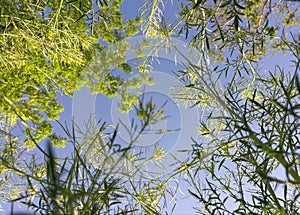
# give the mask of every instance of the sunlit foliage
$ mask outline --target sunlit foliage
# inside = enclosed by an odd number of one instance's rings
[[[131,20],[124,21],[120,8],[122,1],[90,1],[86,0],[68,1],[43,1],[39,0],[21,1],[14,1],[6,0],[0,2],[0,30],[1,34],[0,43],[0,84],[1,92],[0,111],[7,117],[12,125],[18,124],[25,135],[24,144],[31,148],[35,147],[29,137],[29,132],[38,142],[47,136],[51,138],[52,126],[46,120],[59,120],[59,115],[63,110],[63,106],[56,101],[56,96],[60,94],[65,95],[72,95],[73,91],[78,89],[85,84],[89,85],[93,84],[84,82],[85,67],[103,47],[98,41],[110,44],[120,41],[124,37],[136,34],[138,30],[136,26],[140,22],[138,18]],[[100,85],[109,85],[119,87],[123,81],[107,73],[105,79],[98,80]],[[95,91],[111,97],[115,92],[100,88]],[[129,68],[125,66],[123,61],[117,66],[127,72]]]
[[[140,9],[140,16],[130,20],[124,20],[120,8],[122,1],[95,0],[53,1],[40,0],[14,1],[6,0],[0,2],[0,70],[0,104],[2,145],[0,170],[3,181],[2,189],[10,193],[15,202],[22,201],[38,212],[61,214],[81,214],[114,212],[122,214],[131,213],[159,214],[163,212],[166,196],[169,191],[167,182],[175,176],[183,176],[191,186],[189,193],[199,204],[195,211],[200,214],[300,214],[299,191],[300,176],[299,171],[299,103],[300,99],[299,68],[300,63],[299,32],[299,5],[298,1],[262,0],[257,1],[231,0],[192,0],[173,2],[181,8],[171,21],[165,18],[165,5],[173,1],[145,0]],[[185,61],[185,69],[175,73],[185,86],[177,95],[177,99],[187,105],[200,107],[202,114],[199,123],[199,140],[191,139],[192,150],[188,151],[188,160],[175,164],[177,168],[167,180],[134,181],[132,176],[139,171],[140,157],[130,149],[149,124],[165,119],[162,108],[158,110],[151,100],[144,105],[129,89],[139,89],[143,83],[154,83],[148,76],[154,58],[144,53],[146,49],[156,53],[166,47],[160,47],[161,41],[172,45],[170,37],[177,37],[188,43],[199,55],[197,65],[179,51]],[[140,122],[140,126],[130,126],[121,122],[128,132],[131,139],[128,148],[123,148],[116,143],[117,127],[111,132],[105,132],[105,126],[90,127],[83,142],[79,142],[73,133],[64,128],[69,140],[58,138],[47,120],[57,120],[63,108],[56,100],[57,94],[69,95],[84,85],[88,85],[93,93],[101,93],[111,98],[115,96],[121,99],[120,110],[128,111],[133,107]],[[112,67],[126,74],[133,74],[133,67],[126,60],[126,54],[131,48],[127,38],[138,33],[158,41],[154,45],[146,42],[134,51],[139,62],[136,66],[140,73],[139,77],[127,80],[111,71]],[[67,140],[74,148],[72,156],[63,160],[56,157],[51,146],[45,151],[38,148],[45,158],[41,163],[35,158],[22,157],[28,148],[39,147],[39,142],[46,137],[56,146],[64,146]],[[264,61],[274,55],[279,56],[287,55],[290,59],[288,68],[275,63],[269,68]],[[157,145],[152,160],[162,158],[164,153]],[[24,132],[24,138],[19,140],[13,131],[17,126]],[[11,188],[13,184],[19,184],[19,178],[28,180],[22,186]],[[17,188],[26,190],[19,197]],[[100,158],[90,159],[96,154],[103,154]]]

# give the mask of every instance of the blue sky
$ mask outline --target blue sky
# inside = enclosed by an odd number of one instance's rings
[[[153,72],[149,74],[153,76],[156,82],[155,86],[145,86],[145,100],[152,98],[153,102],[159,107],[167,100],[164,110],[166,115],[170,116],[167,120],[151,127],[151,130],[140,138],[136,145],[137,151],[140,145],[145,146],[145,145],[150,146],[158,142],[161,147],[163,147],[167,155],[166,159],[163,163],[168,170],[172,169],[168,166],[174,163],[174,159],[170,155],[171,153],[176,155],[178,159],[185,159],[187,154],[181,153],[177,153],[177,150],[184,150],[191,149],[191,141],[190,136],[197,140],[197,130],[198,126],[199,112],[196,108],[192,109],[182,106],[177,105],[171,95],[175,90],[172,86],[181,84],[179,83],[173,73],[171,73],[183,68],[183,67],[163,58],[159,58],[160,63],[154,63],[153,68]],[[128,114],[119,112],[117,108],[118,99],[110,99],[100,94],[96,96],[90,95],[87,88],[84,88],[73,96],[76,98],[71,101],[67,99],[66,108],[65,112],[62,116],[70,117],[70,112],[73,112],[75,118],[75,122],[83,129],[85,128],[84,122],[90,115],[89,111],[95,111],[96,119],[105,118],[105,121],[116,126],[121,119],[126,125],[130,124],[131,118],[136,118],[134,115],[134,111],[130,111]],[[190,197],[189,195],[178,194],[177,198],[178,198],[177,206],[174,214],[192,214],[193,212],[192,207],[195,203]],[[124,128],[120,125],[119,130],[119,136],[118,141],[121,142],[126,143],[128,140],[127,134]],[[159,129],[175,130],[173,132],[162,134],[154,134]],[[150,168],[151,171],[160,171],[160,170],[150,165],[145,168]],[[184,183],[182,181],[181,186],[182,191],[186,192]],[[62,98],[62,99],[65,103],[66,99]],[[80,117],[76,121],[76,116]]]
[[[145,134],[142,144],[148,144],[147,140],[150,140],[150,144],[155,140],[159,140],[159,144],[168,152],[175,152],[171,150],[175,145],[180,146],[184,146],[183,149],[187,149],[192,142],[189,137],[197,138],[197,127],[200,118],[201,110],[191,111],[187,109],[182,109],[182,106],[176,105],[173,98],[169,93],[173,91],[173,90],[170,84],[167,94],[165,89],[163,94],[161,88],[171,83],[180,84],[170,78],[175,76],[171,73],[184,68],[170,59],[167,60],[162,57],[159,57],[160,63],[155,62],[152,72],[161,73],[162,76],[157,75],[156,85],[152,87],[146,87],[146,98],[152,97],[154,102],[159,106],[167,100],[169,100],[165,108],[166,114],[172,116],[167,120],[166,124],[160,124],[157,128],[160,126],[164,126],[168,129],[174,129],[181,128],[181,130],[161,136]],[[125,114],[120,113],[116,108],[116,100],[111,100],[101,95],[93,96],[89,96],[87,89],[83,89],[81,93],[84,93],[80,97],[85,99],[81,104],[86,104],[95,102],[95,111],[97,119],[104,117],[107,122],[116,125],[118,119],[122,119],[124,122],[129,123],[133,113]],[[184,194],[179,193],[177,197],[178,202],[174,214],[195,214],[193,207],[197,207],[197,202],[186,192],[189,187],[183,180],[180,185]],[[274,70],[275,66],[279,65],[287,69],[290,65],[291,56],[283,56],[280,54],[273,56],[271,55],[265,58],[261,63],[261,67],[268,71]],[[123,9],[127,18],[131,18],[138,14],[139,5],[124,4]],[[175,11],[177,11],[177,5],[168,7],[166,15],[174,15]],[[70,100],[66,107],[65,114],[69,116],[71,109],[71,102]],[[195,125],[191,132],[185,132],[188,130],[182,130],[186,125]],[[122,133],[122,127],[120,133],[121,138],[118,140],[126,142],[126,135]],[[81,108],[81,110],[92,110],[89,108],[83,108],[80,104],[77,108]],[[160,82],[163,78],[163,74],[170,76],[161,82]],[[89,111],[84,111],[85,118],[89,116]],[[227,84],[228,80],[225,79],[221,81]],[[77,122],[83,123],[82,118]],[[183,121],[183,118],[189,122]],[[126,12],[130,10],[130,14]],[[63,98],[62,101],[66,101]]]

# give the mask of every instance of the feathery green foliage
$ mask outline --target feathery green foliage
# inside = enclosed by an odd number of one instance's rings
[[[186,71],[181,72],[183,82],[186,84],[187,92],[183,98],[194,101],[194,105],[202,107],[204,117],[200,121],[200,141],[195,141],[191,153],[192,158],[185,165],[181,164],[177,171],[187,174],[191,185],[190,193],[200,204],[196,211],[200,214],[299,214],[300,205],[298,200],[299,192],[299,130],[299,76],[299,32],[292,29],[299,24],[299,9],[296,2],[270,1],[230,1],[190,1],[182,6],[181,16],[184,22],[181,32],[186,34],[186,38],[191,38],[191,45],[208,57],[202,59],[203,63],[200,67],[187,62]],[[288,54],[291,58],[290,68],[285,68],[274,63],[274,68],[268,68],[263,62],[270,56]],[[208,65],[209,58],[213,65]]]
[[[195,211],[200,214],[300,214],[299,194],[299,130],[299,106],[300,98],[299,61],[299,6],[296,1],[264,0],[253,1],[233,0],[191,0],[181,1],[179,14],[170,21],[163,15],[169,1],[145,1],[140,10],[142,16],[124,21],[120,8],[122,1],[94,0],[54,1],[48,0],[6,1],[0,2],[0,70],[0,95],[1,133],[2,137],[1,150],[1,188],[12,196],[3,196],[28,205],[37,212],[48,214],[99,214],[103,213],[126,214],[161,214],[164,210],[167,193],[173,194],[167,184],[173,177],[183,175],[191,186],[189,193],[199,204]],[[143,173],[141,155],[133,151],[133,145],[149,125],[165,118],[161,109],[157,110],[152,102],[145,104],[137,99],[137,95],[130,94],[129,89],[141,87],[141,83],[152,83],[147,74],[155,57],[144,54],[145,49],[157,54],[166,47],[160,47],[162,42],[170,44],[173,36],[181,39],[200,54],[197,65],[178,49],[178,53],[185,61],[185,69],[176,73],[186,88],[176,96],[186,104],[199,107],[202,113],[199,123],[200,139],[191,141],[192,150],[188,151],[189,159],[184,162],[177,163],[177,168],[166,181],[132,177],[137,173]],[[117,128],[108,133],[104,125],[89,126],[82,142],[63,125],[73,149],[71,157],[59,158],[50,145],[46,151],[39,147],[39,141],[47,137],[56,146],[65,145],[65,141],[56,136],[47,120],[57,120],[63,108],[56,100],[57,93],[70,95],[83,85],[89,86],[93,93],[101,93],[109,97],[117,96],[123,100],[119,108],[125,112],[134,106],[140,125],[121,124],[130,135],[129,146],[124,148],[117,144]],[[158,40],[156,44],[144,44],[134,51],[139,61],[137,67],[141,73],[137,79],[125,80],[111,72],[111,66],[131,75],[133,68],[126,60],[126,54],[131,48],[127,38],[139,32],[137,25],[141,25],[141,33],[148,38]],[[272,55],[285,55],[291,56],[290,67],[286,68],[275,63],[271,68],[263,64]],[[38,147],[45,159],[39,162],[36,156],[28,158],[27,148]],[[24,131],[25,139],[19,139],[13,133],[17,124]],[[20,178],[23,183],[19,188],[26,191],[19,196],[13,185],[20,184]],[[151,159],[160,158],[163,153],[157,147]]]
[[[0,111],[9,121],[12,126],[18,124],[25,135],[24,144],[30,148],[36,147],[30,140],[29,131],[37,142],[47,137],[51,139],[56,137],[49,136],[52,132],[52,127],[47,120],[59,120],[59,115],[63,110],[63,106],[56,101],[57,94],[70,95],[84,85],[91,85],[92,83],[84,81],[85,73],[85,67],[104,46],[99,44],[98,40],[111,44],[120,41],[126,36],[130,36],[137,33],[138,18],[131,20],[124,21],[120,8],[122,1],[85,0],[67,1],[63,0],[57,1],[43,1],[39,0],[21,1],[14,1],[6,0],[0,2],[0,30],[1,34],[0,45],[0,86],[1,92]],[[108,74],[105,79],[99,79],[99,85],[121,85],[122,81]],[[97,89],[97,93],[99,92],[112,97],[116,92]],[[121,67],[125,72],[129,69]],[[60,147],[64,145],[61,141]]]

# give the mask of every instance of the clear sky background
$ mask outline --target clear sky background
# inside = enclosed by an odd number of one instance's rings
[[[171,117],[165,121],[152,129],[159,129],[161,125],[165,129],[175,130],[180,128],[181,130],[166,134],[154,135],[149,133],[143,136],[139,144],[143,145],[151,143],[153,139],[159,141],[160,146],[164,148],[167,153],[174,152],[174,148],[181,147],[184,149],[192,144],[190,137],[197,138],[197,127],[199,119],[202,110],[190,110],[177,105],[171,95],[174,90],[170,87],[174,83],[179,84],[173,72],[183,68],[182,66],[169,59],[160,58],[160,63],[155,63],[153,68],[154,74],[154,79],[156,78],[156,85],[150,87],[146,87],[145,99],[153,98],[154,103],[160,106],[167,100],[168,102],[165,108],[165,114]],[[80,92],[75,92],[75,98],[63,96],[65,97],[58,96],[58,101],[64,105],[65,109],[61,116],[61,122],[70,121],[74,115],[76,122],[83,128],[84,122],[93,111],[94,108],[96,119],[104,118],[110,124],[116,125],[118,119],[127,120],[135,115],[131,112],[128,114],[122,114],[116,110],[116,100],[110,99],[101,95],[90,95],[87,89],[83,88]],[[187,192],[188,187],[186,183],[182,181],[181,186],[183,193],[177,194],[177,206],[173,214],[195,214],[193,207],[197,207],[197,203]],[[291,56],[284,56],[280,55],[272,56],[271,55],[262,60],[262,66],[268,71],[274,70],[276,63],[288,69],[290,65]],[[126,20],[135,17],[139,14],[139,9],[143,1],[125,1],[122,8]],[[165,17],[167,22],[171,23],[175,13],[178,13],[179,2],[175,0],[172,6],[169,1],[166,1]],[[126,142],[126,134],[122,134],[122,129],[118,141]],[[68,148],[57,152],[62,155],[68,153]],[[54,122],[54,127],[59,134],[61,129]],[[6,210],[10,210],[10,205],[5,205]],[[20,210],[15,207],[15,212]],[[0,214],[9,214],[6,212]]]

